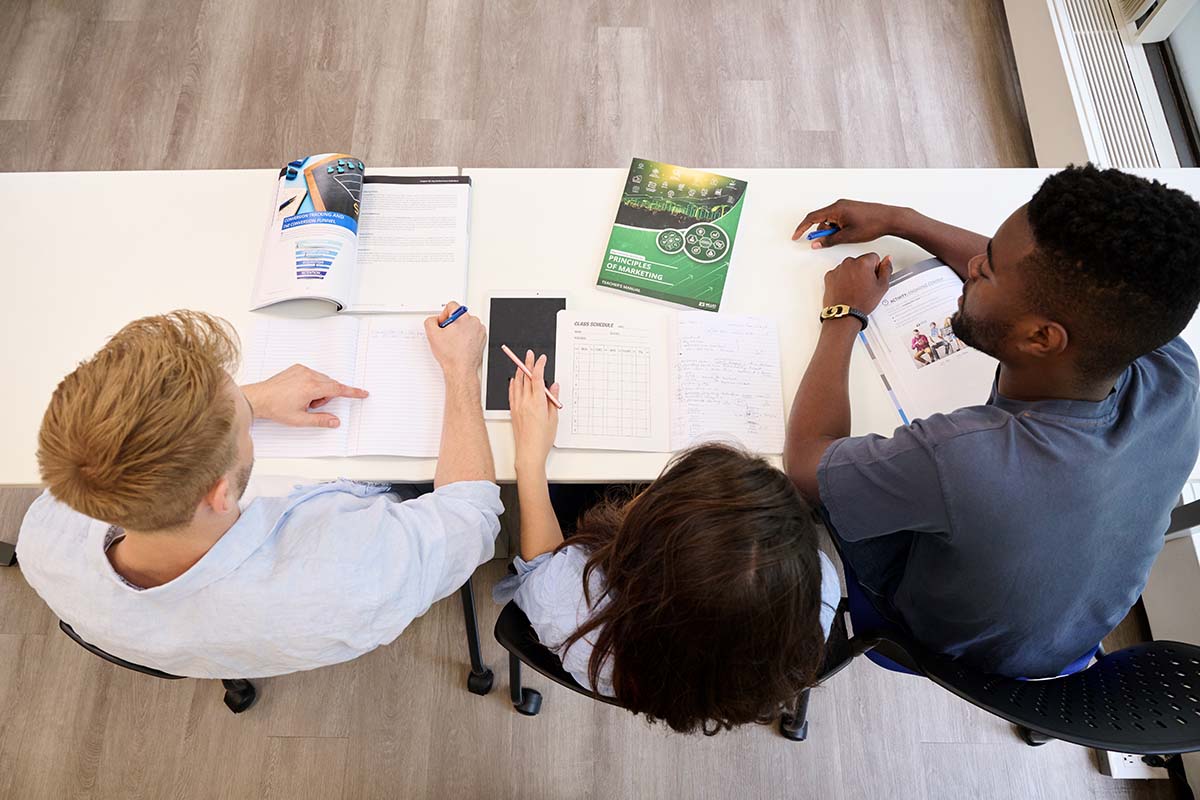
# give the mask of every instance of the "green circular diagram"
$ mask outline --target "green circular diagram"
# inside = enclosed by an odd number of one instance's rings
[[[701,222],[688,227],[684,233],[684,251],[688,257],[697,262],[706,263],[717,261],[724,255],[729,243],[727,234],[720,227],[707,223]]]
[[[671,254],[679,252],[684,247],[684,237],[682,233],[673,229],[667,229],[659,233],[656,239],[657,246],[664,253]]]

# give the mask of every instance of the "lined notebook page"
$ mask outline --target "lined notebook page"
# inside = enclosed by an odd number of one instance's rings
[[[781,454],[784,442],[784,420],[778,334],[774,321],[760,317],[720,315],[702,312],[682,312],[678,317],[674,339],[672,401],[672,449],[677,450],[706,441],[725,441],[739,444],[757,454]]]
[[[442,371],[431,353],[421,317],[399,318],[363,318],[358,355],[358,371],[362,385],[371,395],[362,401],[356,416],[348,450],[348,455],[393,455],[417,457],[437,457],[439,449],[444,403],[444,380]]]
[[[245,383],[261,381],[298,362],[349,385],[354,385],[359,321],[350,317],[328,317],[319,319],[264,319],[257,325],[251,337],[243,371]],[[361,401],[339,398],[323,406],[319,411],[335,414],[341,421],[340,428],[294,427],[261,420],[254,421],[251,431],[256,457],[271,458],[346,456],[352,421],[352,408]]]

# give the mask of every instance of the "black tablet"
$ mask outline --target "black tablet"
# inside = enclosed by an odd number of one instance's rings
[[[488,343],[485,364],[484,408],[486,416],[494,418],[509,416],[508,382],[517,368],[501,349],[504,344],[522,359],[529,348],[537,355],[548,355],[545,379],[548,386],[554,382],[556,347],[556,313],[566,308],[566,298],[562,296],[526,296],[522,297],[492,297],[489,304],[488,325]]]

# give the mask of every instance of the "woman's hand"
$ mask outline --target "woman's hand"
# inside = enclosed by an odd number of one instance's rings
[[[558,410],[544,394],[544,377],[547,355],[542,355],[535,360],[532,350],[526,350],[525,363],[534,376],[531,380],[519,369],[509,383],[509,398],[515,445],[516,467],[519,474],[523,468],[542,469],[554,443],[558,422]],[[558,397],[559,387],[557,383],[549,388],[554,397]]]

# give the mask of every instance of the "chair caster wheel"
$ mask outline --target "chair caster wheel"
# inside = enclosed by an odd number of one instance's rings
[[[542,698],[541,694],[535,690],[526,688],[522,690],[522,699],[520,703],[514,704],[514,709],[519,713],[526,716],[534,716],[538,714],[541,708]]]
[[[794,721],[789,715],[785,715],[780,719],[779,730],[781,735],[789,740],[798,742],[806,740],[808,732],[809,724],[807,719],[798,727],[794,727]]]
[[[477,673],[473,672],[469,674],[467,683],[468,689],[471,693],[482,696],[488,694],[493,687],[494,677],[492,670],[488,668],[484,668],[483,672]]]
[[[255,704],[257,697],[256,689],[250,682],[243,680],[239,681],[223,681],[226,691],[223,699],[225,704],[233,714],[243,713]]]
[[[1052,737],[1046,735],[1032,730],[1023,726],[1018,726],[1018,734],[1025,743],[1030,746],[1040,746],[1052,741]]]

